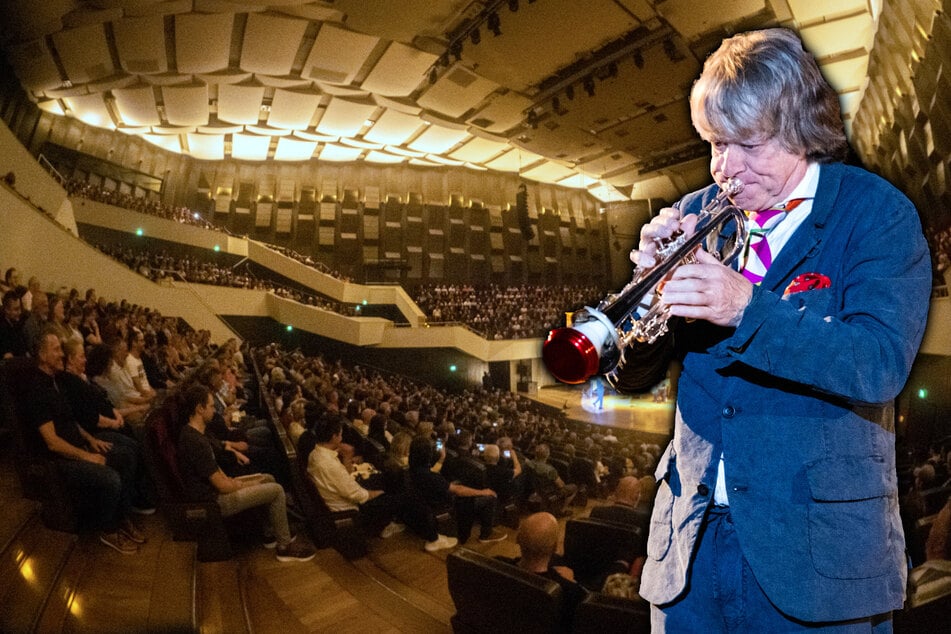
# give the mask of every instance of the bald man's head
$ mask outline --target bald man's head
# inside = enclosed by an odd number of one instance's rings
[[[539,512],[531,515],[521,522],[517,538],[517,542],[521,550],[523,563],[544,561],[546,566],[550,558],[554,553],[557,547],[559,535],[559,528],[557,520],[552,514],[545,512]]]
[[[636,478],[632,476],[626,476],[620,479],[615,491],[615,502],[636,506],[639,501],[641,493],[640,481]]]

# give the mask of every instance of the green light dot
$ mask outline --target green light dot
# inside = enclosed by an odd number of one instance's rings
[[[136,230],[136,234],[137,236],[141,236],[144,234],[144,230],[141,228],[137,228]]]
[[[291,325],[287,325],[286,327],[286,331],[289,332],[293,331],[293,326]]]
[[[450,372],[455,372],[457,371],[457,367],[454,363],[453,365],[450,365],[449,368]]]

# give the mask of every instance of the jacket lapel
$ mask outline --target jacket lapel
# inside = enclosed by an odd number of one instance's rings
[[[762,282],[764,288],[775,291],[784,289],[793,272],[807,259],[815,256],[819,251],[825,229],[839,191],[842,173],[839,164],[822,164],[820,168],[820,174],[816,194],[809,217],[802,223],[782,249],[768,270]]]

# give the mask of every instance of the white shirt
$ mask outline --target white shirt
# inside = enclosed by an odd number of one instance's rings
[[[319,493],[328,507],[331,511],[354,510],[369,499],[369,491],[360,486],[348,472],[345,466],[341,463],[335,450],[317,445],[308,458],[308,473],[315,484]]]
[[[802,179],[786,199],[804,198],[805,200],[801,203],[770,231],[768,239],[770,251],[774,261],[796,230],[806,219],[812,210],[813,202],[818,186],[820,168],[819,164],[813,163],[808,166]],[[729,504],[725,481],[725,462],[721,452],[714,491],[714,502],[718,505],[725,506]],[[752,221],[748,219],[748,229],[751,225]]]

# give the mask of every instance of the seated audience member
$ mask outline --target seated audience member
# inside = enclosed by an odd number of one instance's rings
[[[109,360],[104,370],[100,370],[99,352],[100,346],[90,350],[90,355],[88,360],[91,379],[105,389],[111,401],[121,409],[129,406],[138,405],[151,406],[153,396],[143,394],[136,389],[132,378],[125,368],[125,361],[128,354],[127,344],[124,339],[113,339],[111,344],[102,344],[109,352]]]
[[[127,337],[127,354],[125,360],[124,368],[133,381],[133,385],[139,393],[148,398],[153,398],[157,395],[155,389],[149,382],[142,359],[142,355],[145,349],[145,334],[137,328],[130,328]]]
[[[276,559],[282,562],[311,560],[315,555],[314,549],[308,545],[296,542],[290,533],[284,489],[268,474],[251,474],[237,478],[228,477],[217,464],[213,447],[204,433],[206,424],[214,414],[214,402],[210,390],[204,385],[196,384],[186,389],[182,397],[182,410],[188,417],[188,423],[182,428],[179,438],[177,454],[185,494],[191,502],[217,502],[223,517],[229,517],[247,509],[263,506],[268,507],[269,529],[273,535],[267,533],[265,548],[275,548]]]
[[[37,290],[32,296],[32,302],[26,318],[23,325],[23,331],[27,344],[28,350],[35,350],[42,332],[48,321],[49,310],[49,302],[47,294],[38,289],[39,282],[37,282]],[[25,311],[26,309],[25,294],[22,300]],[[31,278],[31,283],[36,279]]]
[[[577,486],[573,484],[565,484],[554,467],[547,462],[551,451],[546,443],[541,443],[535,447],[535,457],[532,463],[532,483],[535,490],[540,496],[547,496],[553,493],[557,493],[563,507],[569,506],[577,493]]]
[[[505,533],[493,530],[496,504],[496,493],[491,489],[474,489],[455,481],[450,482],[441,474],[433,472],[431,467],[433,463],[435,451],[431,440],[423,436],[415,436],[410,445],[409,460],[409,479],[411,495],[420,500],[434,512],[447,508],[454,508],[459,542],[463,544],[468,540],[474,521],[478,518],[480,529],[479,542],[490,543],[500,541],[506,538]],[[440,450],[440,461],[445,455],[445,447]]]
[[[65,371],[56,375],[58,385],[69,403],[76,422],[91,435],[117,446],[121,446],[134,453],[137,459],[135,475],[136,493],[133,510],[145,514],[154,512],[154,490],[145,467],[143,451],[141,444],[125,421],[123,414],[113,406],[104,390],[87,379],[85,375],[86,357],[82,341],[70,338],[63,347],[65,354]]]
[[[601,591],[605,595],[635,600],[640,600],[637,580],[629,574],[623,573],[615,573],[610,575],[606,578]]]
[[[359,510],[361,523],[369,535],[388,538],[402,531],[404,527],[394,522],[401,503],[401,497],[384,494],[384,490],[369,490],[359,485],[342,461],[338,452],[342,446],[342,423],[338,417],[332,414],[323,416],[312,429],[317,444],[308,458],[308,473],[328,508],[332,511]]]
[[[650,510],[640,505],[641,495],[641,481],[631,476],[626,476],[620,479],[614,493],[614,503],[609,505],[595,506],[591,511],[590,517],[619,523],[634,527],[638,530],[641,537],[646,537],[650,520]]]
[[[387,418],[384,414],[378,413],[371,418],[369,425],[369,429],[367,437],[379,443],[385,450],[389,450],[390,441],[386,434]]]
[[[127,422],[134,423],[142,421],[150,408],[151,401],[142,397],[136,392],[127,391],[109,379],[110,368],[114,364],[112,347],[103,343],[87,348],[86,375],[89,380],[105,392],[110,402],[120,411]],[[121,400],[115,400],[118,395]]]
[[[950,498],[939,512],[936,517],[929,532],[926,544],[926,560],[951,560],[951,498]]]
[[[23,329],[24,321],[22,314],[22,302],[17,290],[9,290],[3,294],[2,303],[3,315],[0,319],[0,358],[19,357],[26,356],[29,349],[26,336]]]
[[[410,445],[413,438],[408,432],[399,431],[393,437],[383,461],[382,471],[383,477],[383,488],[386,493],[405,494],[407,490],[407,483]]]
[[[509,460],[504,463],[500,462],[501,452],[500,445],[490,444],[485,446],[483,456],[486,466],[486,476],[489,488],[496,492],[499,500],[503,503],[512,498],[515,492],[515,479],[521,475],[522,469],[516,452],[511,449],[507,449]]]
[[[564,623],[572,623],[575,607],[586,597],[587,591],[574,580],[574,572],[568,567],[554,564],[559,537],[559,527],[557,519],[546,511],[533,514],[521,521],[517,537],[521,557],[514,561],[507,560],[523,569],[554,581],[562,587],[565,599]]]
[[[36,363],[27,396],[27,415],[36,433],[33,441],[54,460],[67,488],[76,502],[82,527],[98,529],[100,542],[123,554],[134,554],[146,539],[130,518],[135,491],[136,454],[124,446],[98,439],[77,424],[67,399],[58,386],[56,375],[64,370],[64,360],[60,339],[54,330],[45,330],[38,338],[33,352]]]

